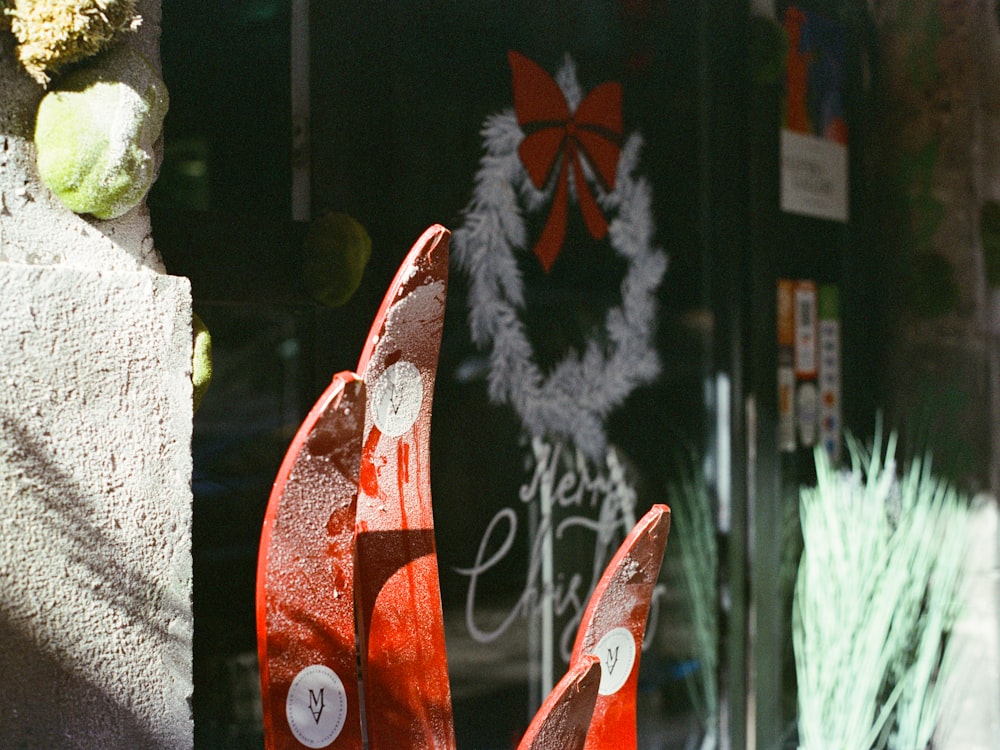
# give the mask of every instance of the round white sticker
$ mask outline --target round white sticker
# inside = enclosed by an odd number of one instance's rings
[[[416,366],[409,362],[401,360],[389,366],[380,376],[373,389],[371,399],[374,409],[374,421],[382,433],[391,437],[398,437],[406,432],[416,420],[422,403],[423,391],[422,377]]]
[[[291,684],[286,702],[286,714],[290,729],[298,741],[308,748],[326,748],[340,735],[345,723],[347,710],[347,697],[343,682],[334,671],[323,665],[311,665],[300,671]]]
[[[613,695],[624,685],[632,671],[636,656],[636,645],[632,633],[624,627],[618,627],[606,633],[598,643],[593,653],[600,658],[602,670],[600,684],[598,692],[602,695]]]

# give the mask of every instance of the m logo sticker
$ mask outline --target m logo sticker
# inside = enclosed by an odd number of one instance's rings
[[[598,693],[605,696],[615,694],[625,684],[632,672],[636,659],[636,643],[631,631],[623,627],[618,627],[607,632],[598,643],[593,653],[601,660],[601,680]]]
[[[606,664],[608,673],[610,676],[614,676],[614,669],[618,662],[618,657],[620,646],[620,644],[614,646],[613,650],[609,648],[607,651],[607,656],[604,662]]]
[[[300,671],[291,684],[286,701],[286,715],[290,730],[298,741],[307,748],[325,748],[334,742],[344,727],[347,711],[347,697],[343,682],[334,671],[323,665],[311,665]]]
[[[313,690],[309,689],[309,708],[316,723],[319,724],[322,714],[324,706],[324,694],[325,688],[319,690],[318,699],[316,694]]]

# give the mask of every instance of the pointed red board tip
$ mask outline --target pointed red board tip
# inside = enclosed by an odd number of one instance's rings
[[[405,260],[401,265],[400,270],[397,274],[397,278],[405,273],[406,267],[418,256],[423,256],[433,261],[437,261],[436,254],[443,252],[446,260],[451,235],[451,231],[442,225],[434,224],[425,229],[414,243]],[[390,292],[395,285],[395,281],[390,287]]]
[[[335,738],[335,748],[361,750],[360,716],[354,638],[352,540],[361,433],[364,422],[365,390],[363,381],[355,373],[339,372],[317,401],[295,435],[280,468],[271,493],[261,535],[256,592],[256,615],[265,738],[268,750],[295,749],[319,730]],[[342,698],[341,724],[330,724],[337,712],[327,711],[314,727],[292,726],[288,708],[296,704],[295,686],[315,679],[320,678],[337,683],[329,687],[330,696]]]
[[[588,654],[597,654],[602,660],[602,680],[585,746],[585,750],[634,750],[636,746],[636,704],[640,653],[650,608],[669,533],[670,513],[668,506],[659,504],[650,509],[629,533],[607,566],[590,599],[578,630],[571,663]]]
[[[671,517],[671,509],[665,504],[659,503],[653,505],[636,525],[635,529],[639,534],[657,539],[659,539],[661,534],[669,533]]]
[[[573,653],[589,651],[605,631],[616,624],[643,627],[650,602],[643,597],[651,593],[661,565],[669,534],[671,516],[669,507],[664,504],[655,504],[646,512],[629,533],[606,567],[583,614]],[[623,606],[620,588],[643,586],[639,599],[627,599],[633,606]],[[636,623],[641,616],[642,623]]]
[[[441,238],[450,237],[451,231],[440,224],[435,223],[428,227],[421,235],[415,244],[419,245],[426,242],[429,243],[432,238]]]
[[[518,750],[581,750],[585,745],[601,682],[601,662],[597,656],[585,655],[574,663],[555,687],[539,709],[518,746]]]
[[[274,534],[274,523],[280,511],[289,479],[318,423],[325,415],[334,413],[341,406],[359,409],[354,418],[363,424],[363,411],[365,404],[364,382],[354,373],[345,371],[335,374],[330,384],[320,396],[298,429],[286,452],[274,481],[265,514],[259,546],[257,580],[257,608],[258,634],[265,632],[266,624],[265,620],[267,595],[267,567],[271,557],[271,545]]]
[[[414,243],[402,262],[388,288],[374,319],[373,327],[360,355],[357,371],[362,377],[366,374],[368,364],[380,339],[381,332],[391,307],[399,297],[403,295],[411,288],[435,279],[447,282],[449,265],[449,250],[451,231],[440,224],[433,224],[425,230]]]

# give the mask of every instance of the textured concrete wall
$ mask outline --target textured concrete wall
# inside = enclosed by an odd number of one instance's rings
[[[976,509],[972,524],[967,562],[967,600],[952,635],[957,661],[955,668],[956,678],[947,691],[934,747],[940,750],[996,750],[1000,745],[1000,629],[997,625],[997,603],[1000,598],[1000,580],[996,574],[1000,563],[998,509],[993,497],[984,498]]]
[[[65,209],[37,179],[32,138],[34,111],[44,91],[21,71],[12,56],[12,36],[0,30],[0,555],[0,747],[15,750],[63,748],[184,750],[194,745],[189,703],[191,692],[191,306],[188,280],[165,275],[154,246],[144,205],[110,222],[78,216]],[[159,0],[145,0],[138,6],[144,23],[128,42],[157,60]]]
[[[980,208],[986,201],[1000,199],[1000,39],[994,1],[890,0],[875,4],[880,49],[883,110],[878,144],[882,171],[878,189],[893,188],[888,210],[882,213],[888,258],[886,279],[887,297],[896,303],[897,321],[887,387],[889,403],[899,423],[930,426],[926,434],[942,465],[973,489],[1000,489],[1000,364],[997,358],[1000,317],[986,278],[979,220]]]
[[[181,748],[191,746],[187,699],[191,689],[190,425],[191,421],[189,287],[185,279],[145,273],[100,272],[0,264],[0,596],[0,748]]]
[[[1000,747],[1000,667],[997,663],[1000,612],[997,582],[998,541],[996,495],[1000,488],[1000,293],[988,283],[980,211],[987,201],[1000,201],[1000,44],[996,0],[886,0],[873,4],[881,54],[883,112],[878,142],[881,172],[880,189],[893,188],[883,227],[887,257],[886,298],[895,303],[896,317],[887,391],[894,422],[923,428],[922,441],[935,452],[936,463],[970,490],[988,490],[991,496],[977,512],[969,544],[970,576],[967,605],[954,634],[959,653],[956,673],[934,747],[976,750]]]

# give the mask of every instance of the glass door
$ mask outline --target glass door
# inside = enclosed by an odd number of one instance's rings
[[[746,223],[745,81],[747,8],[723,1],[325,2],[308,7],[304,37],[300,5],[264,2],[219,4],[209,18],[197,3],[164,0],[164,68],[174,98],[162,178],[152,201],[155,231],[169,270],[191,276],[196,309],[213,331],[219,374],[196,419],[196,726],[207,747],[260,746],[252,699],[241,700],[254,666],[252,578],[259,524],[273,475],[295,428],[335,371],[354,368],[374,313],[404,254],[425,227],[438,222],[453,230],[448,303],[434,402],[431,456],[436,533],[458,747],[514,748],[539,704],[565,670],[579,621],[593,586],[625,535],[654,502],[671,505],[673,524],[641,652],[638,701],[640,748],[743,746],[745,724],[746,454],[742,410],[742,253]],[[350,217],[371,237],[372,253],[356,293],[336,308],[311,297],[300,272],[303,238],[315,221],[331,212]],[[308,115],[301,119],[301,79],[308,76]]]

